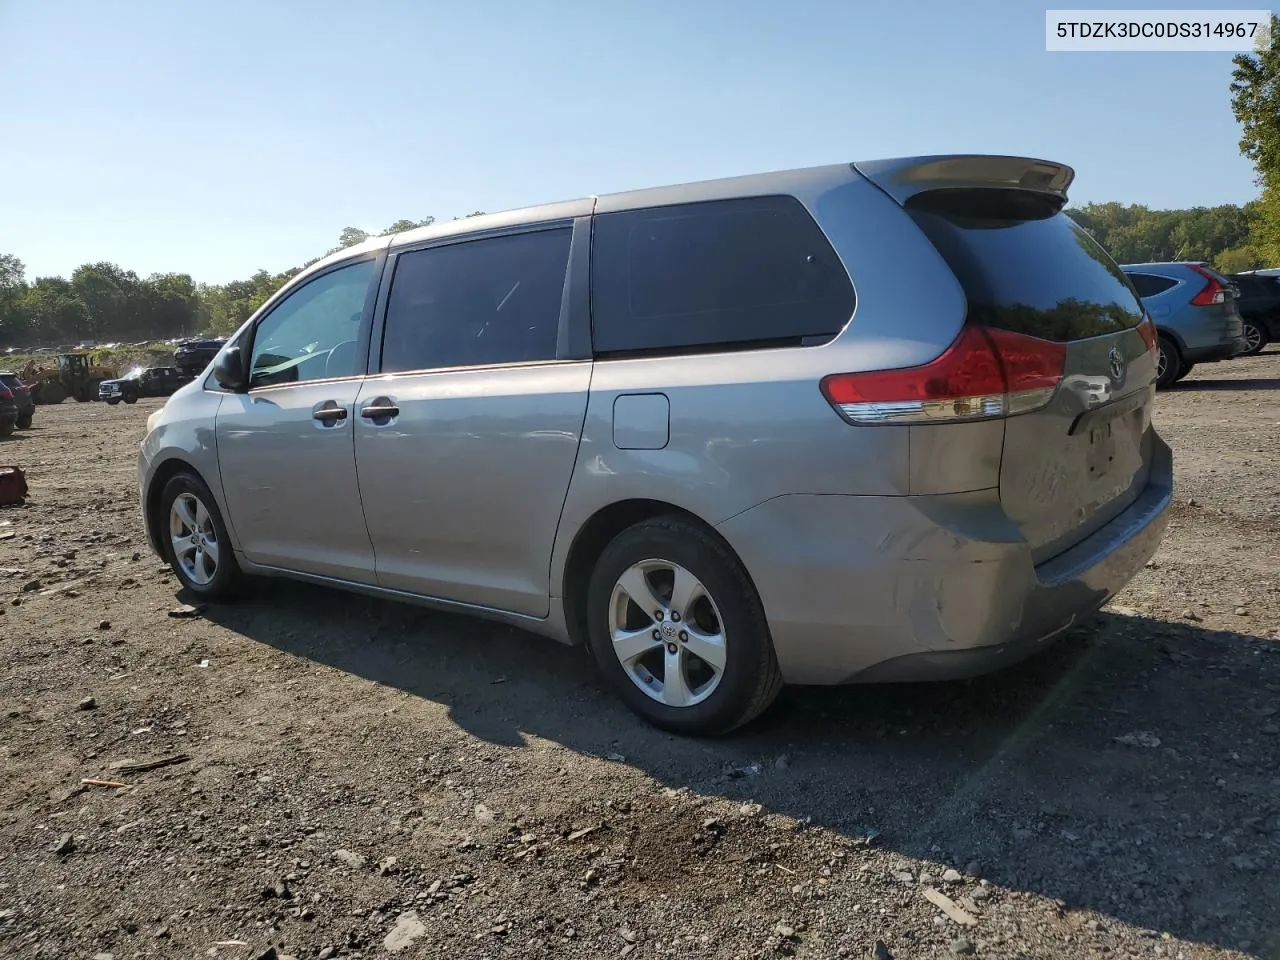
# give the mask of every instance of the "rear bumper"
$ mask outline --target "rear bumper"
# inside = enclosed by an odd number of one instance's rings
[[[922,497],[783,496],[727,520],[718,527],[748,567],[764,604],[783,676],[790,683],[817,684],[953,679],[984,673],[1027,657],[1104,604],[1130,581],[1156,551],[1165,530],[1172,489],[1172,459],[1168,448],[1158,437],[1148,486],[1131,506],[1103,528],[1057,557],[1036,566],[1029,546],[1000,508],[995,491]]]
[[[1247,351],[1248,346],[1244,338],[1239,338],[1209,346],[1187,347],[1183,349],[1183,357],[1187,362],[1196,363],[1216,362],[1233,358]]]

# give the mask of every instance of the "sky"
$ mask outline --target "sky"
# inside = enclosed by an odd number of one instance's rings
[[[1251,168],[1238,154],[1239,130],[1229,107],[1230,53],[1046,53],[1044,4],[1024,2],[910,2],[906,0],[370,0],[0,0],[0,251],[18,255],[31,279],[106,259],[138,273],[182,272],[215,284],[301,264],[328,250],[348,224],[378,231],[399,218],[451,217],[641,187],[835,162],[951,152],[1007,153],[1057,160],[1076,168],[1072,202],[1115,200],[1161,208],[1246,202],[1256,195]]]

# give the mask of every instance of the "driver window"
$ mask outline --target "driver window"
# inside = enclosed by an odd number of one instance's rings
[[[287,297],[257,326],[254,334],[250,372],[250,388],[356,375],[360,354],[361,320],[369,287],[375,275],[375,261],[369,260],[341,267],[305,284]]]

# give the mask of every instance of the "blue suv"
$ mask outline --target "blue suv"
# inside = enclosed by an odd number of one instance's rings
[[[1121,265],[1121,269],[1127,275],[1156,326],[1159,336],[1157,387],[1166,388],[1186,376],[1197,363],[1214,362],[1232,358],[1247,351],[1242,319],[1237,306],[1239,290],[1231,281],[1202,262],[1169,262]]]

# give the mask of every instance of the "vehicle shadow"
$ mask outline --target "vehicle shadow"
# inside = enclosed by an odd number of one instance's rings
[[[1136,616],[1102,614],[1032,661],[991,676],[955,683],[787,689],[774,709],[742,731],[721,740],[690,740],[662,733],[633,718],[599,683],[585,652],[502,626],[286,583],[270,583],[255,601],[206,610],[206,617],[264,644],[442,705],[457,726],[488,742],[518,747],[537,736],[586,755],[621,757],[662,784],[763,806],[856,839],[879,830],[878,844],[915,858],[960,868],[975,861],[990,882],[1064,901],[1068,909],[1088,909],[1146,929],[1231,948],[1280,952],[1280,911],[1269,876],[1280,866],[1280,658],[1274,643]]]
[[[1219,380],[1199,379],[1189,379],[1175,383],[1171,389],[1175,392],[1218,391],[1252,391],[1280,389],[1280,378],[1262,378],[1258,379],[1223,379]]]

